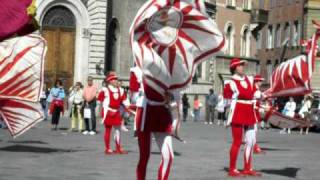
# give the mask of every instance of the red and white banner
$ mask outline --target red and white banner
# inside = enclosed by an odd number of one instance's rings
[[[39,99],[43,84],[43,75],[44,59],[47,48],[46,45],[46,41],[39,35],[32,34],[26,36],[18,37],[9,39],[0,43],[0,114],[3,120],[5,121],[12,136],[16,137],[24,132],[43,119],[43,113],[39,103]]]
[[[270,81],[270,88],[264,93],[269,97],[291,96],[295,96],[307,94],[313,91],[310,85],[310,81],[314,70],[315,60],[318,48],[317,44],[320,34],[320,26],[313,22],[317,28],[317,30],[310,40],[308,40],[306,44],[307,55],[300,55],[286,61],[282,63],[273,71],[272,78]]]
[[[130,29],[131,44],[136,65],[142,69],[143,76],[147,83],[161,93],[167,90],[180,89],[186,88],[191,81],[197,65],[209,57],[222,50],[225,40],[223,35],[219,30],[216,24],[206,13],[203,0],[150,0],[141,7],[136,16]]]

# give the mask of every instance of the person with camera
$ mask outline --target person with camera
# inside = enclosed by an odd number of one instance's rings
[[[51,88],[49,96],[51,104],[50,105],[50,114],[52,114],[52,130],[57,130],[61,113],[63,113],[64,109],[64,103],[65,93],[63,85],[61,80],[56,80],[55,84],[53,88]]]
[[[70,111],[71,117],[71,124],[70,131],[76,131],[81,132],[83,129],[83,121],[82,108],[84,103],[82,86],[81,82],[76,82],[75,86],[73,86],[70,92],[69,101],[69,102],[71,106],[71,113]],[[75,127],[78,126],[78,129]]]

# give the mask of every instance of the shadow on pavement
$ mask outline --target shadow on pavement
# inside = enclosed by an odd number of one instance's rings
[[[259,141],[256,143],[261,144],[271,143],[269,142],[271,141]]]
[[[32,146],[24,145],[11,145],[13,146],[9,146],[1,148],[0,147],[0,151],[17,152],[23,152],[40,153],[68,153],[77,152],[80,150],[64,149],[51,148],[43,147]]]
[[[292,151],[290,149],[286,149],[272,148],[266,148],[262,147],[260,148],[264,151]]]
[[[183,154],[175,151],[174,151],[174,156],[181,156]],[[158,152],[151,152],[150,154],[156,155],[160,155],[162,153]]]
[[[301,169],[300,168],[288,167],[281,169],[265,169],[259,170],[263,173],[277,175],[283,176],[291,178],[295,178],[297,176],[297,172]]]
[[[23,144],[49,144],[46,142],[40,141],[36,141],[29,140],[25,141],[8,141],[8,143]]]
[[[281,169],[265,169],[257,170],[262,173],[276,175],[292,178],[296,178],[297,174],[297,173],[300,169],[301,168],[288,167]],[[229,168],[228,167],[224,167],[221,171],[229,172]]]

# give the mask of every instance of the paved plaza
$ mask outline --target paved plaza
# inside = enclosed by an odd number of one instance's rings
[[[61,130],[57,131],[50,131],[48,121],[39,123],[36,127],[14,140],[9,135],[7,130],[0,130],[0,180],[135,180],[135,169],[138,157],[138,151],[137,140],[132,137],[132,132],[123,132],[123,142],[125,149],[129,151],[129,155],[118,155],[108,156],[104,155],[103,130],[101,125],[99,125],[99,133],[95,136],[85,136],[78,133],[67,131],[68,124],[68,120],[62,120]],[[205,125],[202,123],[186,122],[182,128],[183,136],[188,143],[184,144],[174,140],[175,158],[170,177],[173,180],[214,180],[233,179],[226,176],[226,172],[228,165],[228,152],[231,141],[230,130],[220,126],[212,125]],[[267,153],[264,155],[255,155],[254,160],[255,168],[263,173],[263,177],[259,178],[246,178],[249,179],[261,179],[284,180],[290,179],[313,180],[320,180],[320,134],[314,133],[307,135],[299,135],[297,131],[290,135],[280,135],[277,129],[260,131],[259,138],[260,145]],[[153,141],[152,155],[149,164],[147,178],[149,180],[155,180],[157,176],[157,168],[161,158],[159,152],[155,143]],[[243,157],[241,152],[238,163],[239,168],[242,168]]]

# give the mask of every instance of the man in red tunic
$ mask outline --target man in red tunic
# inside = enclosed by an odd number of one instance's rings
[[[254,127],[256,123],[254,108],[254,90],[253,77],[245,75],[244,70],[245,61],[235,58],[230,61],[230,70],[233,76],[229,82],[225,84],[224,93],[224,98],[231,100],[230,109],[227,124],[231,126],[233,140],[232,145],[230,151],[230,157],[229,176],[240,176],[244,175],[249,176],[261,176],[261,174],[252,169],[252,153],[256,138]],[[243,134],[245,139],[244,158],[244,170],[241,172],[238,171],[236,167],[236,163],[240,146],[241,146],[242,142]]]
[[[105,145],[105,154],[127,154],[127,152],[122,148],[121,143],[121,128],[122,120],[120,112],[120,107],[123,103],[127,108],[129,106],[124,89],[118,86],[117,77],[115,73],[113,72],[106,77],[106,82],[109,84],[105,87],[103,87],[98,96],[98,100],[102,106],[102,121],[105,127],[105,133],[104,137]],[[111,150],[110,145],[110,138],[112,127],[114,127],[114,139],[116,147],[115,151]]]
[[[180,98],[179,93],[171,92],[166,92],[164,96],[158,92],[144,82],[142,83],[144,94],[137,101],[136,123],[140,156],[136,172],[137,176],[137,180],[145,180],[146,176],[147,164],[150,156],[151,144],[151,132],[154,136],[157,144],[161,152],[162,158],[158,172],[158,180],[167,180],[169,176],[170,170],[174,157],[174,153],[172,145],[172,134],[173,126],[172,128],[173,118],[175,115],[170,107],[170,103],[174,101],[178,102]]]

